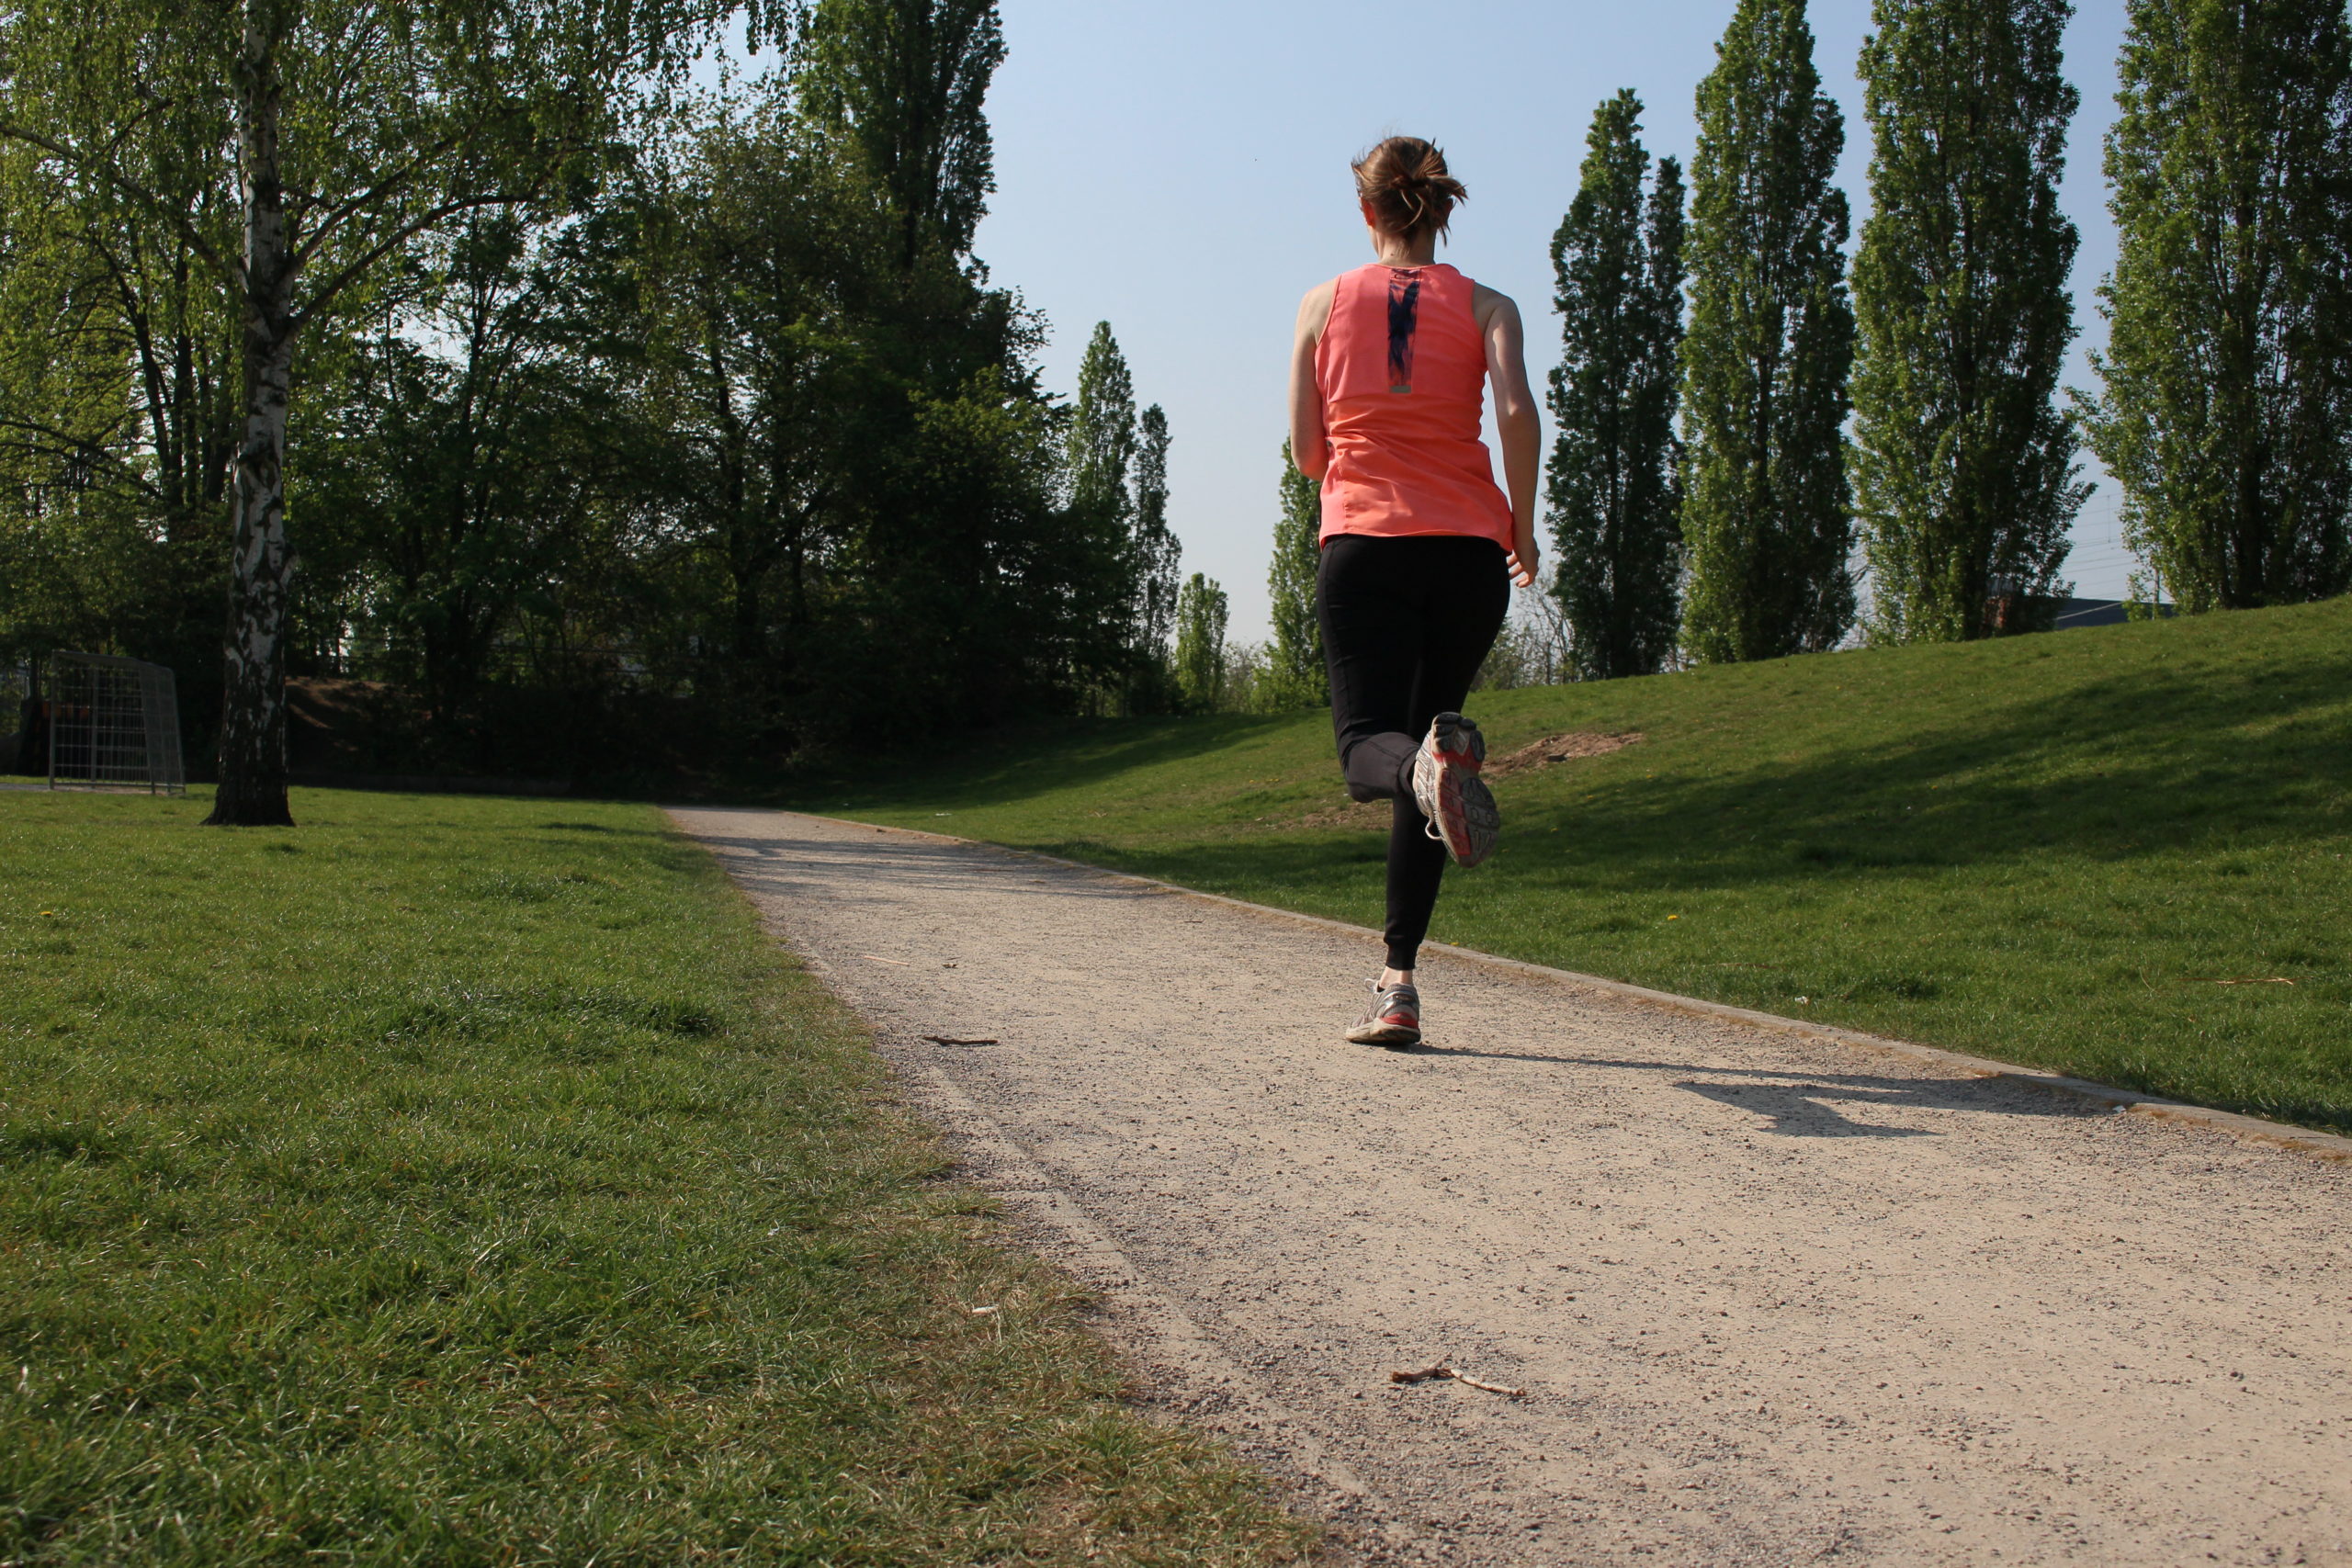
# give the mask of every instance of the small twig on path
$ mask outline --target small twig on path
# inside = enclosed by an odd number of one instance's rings
[[[956,1038],[935,1035],[924,1035],[920,1037],[923,1041],[944,1046],[987,1046],[999,1044],[1000,1041],[994,1038]]]
[[[1516,1399],[1524,1397],[1527,1391],[1523,1388],[1502,1385],[1476,1379],[1442,1361],[1424,1368],[1392,1371],[1389,1375],[1392,1383],[1409,1384],[1429,1381],[1452,1380],[1477,1389]]]
[[[859,954],[858,957],[869,961],[901,966],[912,966],[909,961],[897,960],[872,954]]]

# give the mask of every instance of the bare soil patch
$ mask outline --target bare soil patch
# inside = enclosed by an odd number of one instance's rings
[[[1642,741],[1645,738],[1640,731],[1610,735],[1588,730],[1558,734],[1531,743],[1487,762],[1482,773],[1490,779],[1533,772],[1542,768],[1576,760],[1608,754]]]

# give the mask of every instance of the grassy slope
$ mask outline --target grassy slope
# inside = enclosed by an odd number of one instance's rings
[[[973,1194],[939,1181],[939,1148],[888,1104],[879,1067],[852,1020],[767,943],[708,862],[646,807],[301,793],[295,831],[200,829],[205,802],[0,794],[0,1562],[1253,1562],[1290,1554],[1302,1537],[1216,1455],[1121,1410],[1114,1371],[1074,1324],[1057,1278],[993,1245]]]
[[[1977,644],[1843,653],[1614,682],[1481,694],[1471,705],[1499,753],[1559,730],[1642,731],[1643,744],[1500,783],[1507,839],[1490,865],[1450,877],[1432,935],[1444,941],[1728,1001],[1984,1052],[2215,1105],[2352,1128],[2352,600],[2331,604]],[[1203,888],[1377,926],[1383,818],[1341,809],[1326,716],[1135,721],[1073,728],[863,788],[804,789],[803,807],[986,838],[1149,873]]]

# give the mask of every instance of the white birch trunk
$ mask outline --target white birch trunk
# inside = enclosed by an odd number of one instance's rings
[[[209,822],[221,825],[289,825],[284,684],[288,586],[294,565],[285,529],[283,473],[293,334],[289,306],[291,246],[285,216],[280,162],[277,8],[270,0],[247,0],[241,76],[241,147],[245,231],[243,354],[244,427],[233,470],[233,525],[219,793]]]

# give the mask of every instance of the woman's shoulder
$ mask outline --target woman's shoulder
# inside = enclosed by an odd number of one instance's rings
[[[1449,263],[1432,263],[1430,270],[1449,273],[1457,285],[1468,289],[1471,308],[1480,324],[1487,323],[1497,310],[1509,310],[1516,313],[1516,305],[1510,297],[1472,277]]]
[[[1333,309],[1340,278],[1334,277],[1319,283],[1307,290],[1301,301],[1298,321],[1301,331],[1307,335],[1318,335],[1329,320]]]
[[[1472,311],[1482,328],[1489,324],[1500,314],[1507,313],[1510,319],[1517,320],[1518,310],[1514,300],[1509,296],[1482,283],[1465,278],[1472,288]]]
[[[1383,269],[1375,263],[1349,269],[1320,282],[1308,290],[1306,299],[1310,301],[1319,299],[1327,304],[1335,299],[1341,288],[1351,280],[1360,280],[1367,274]]]

